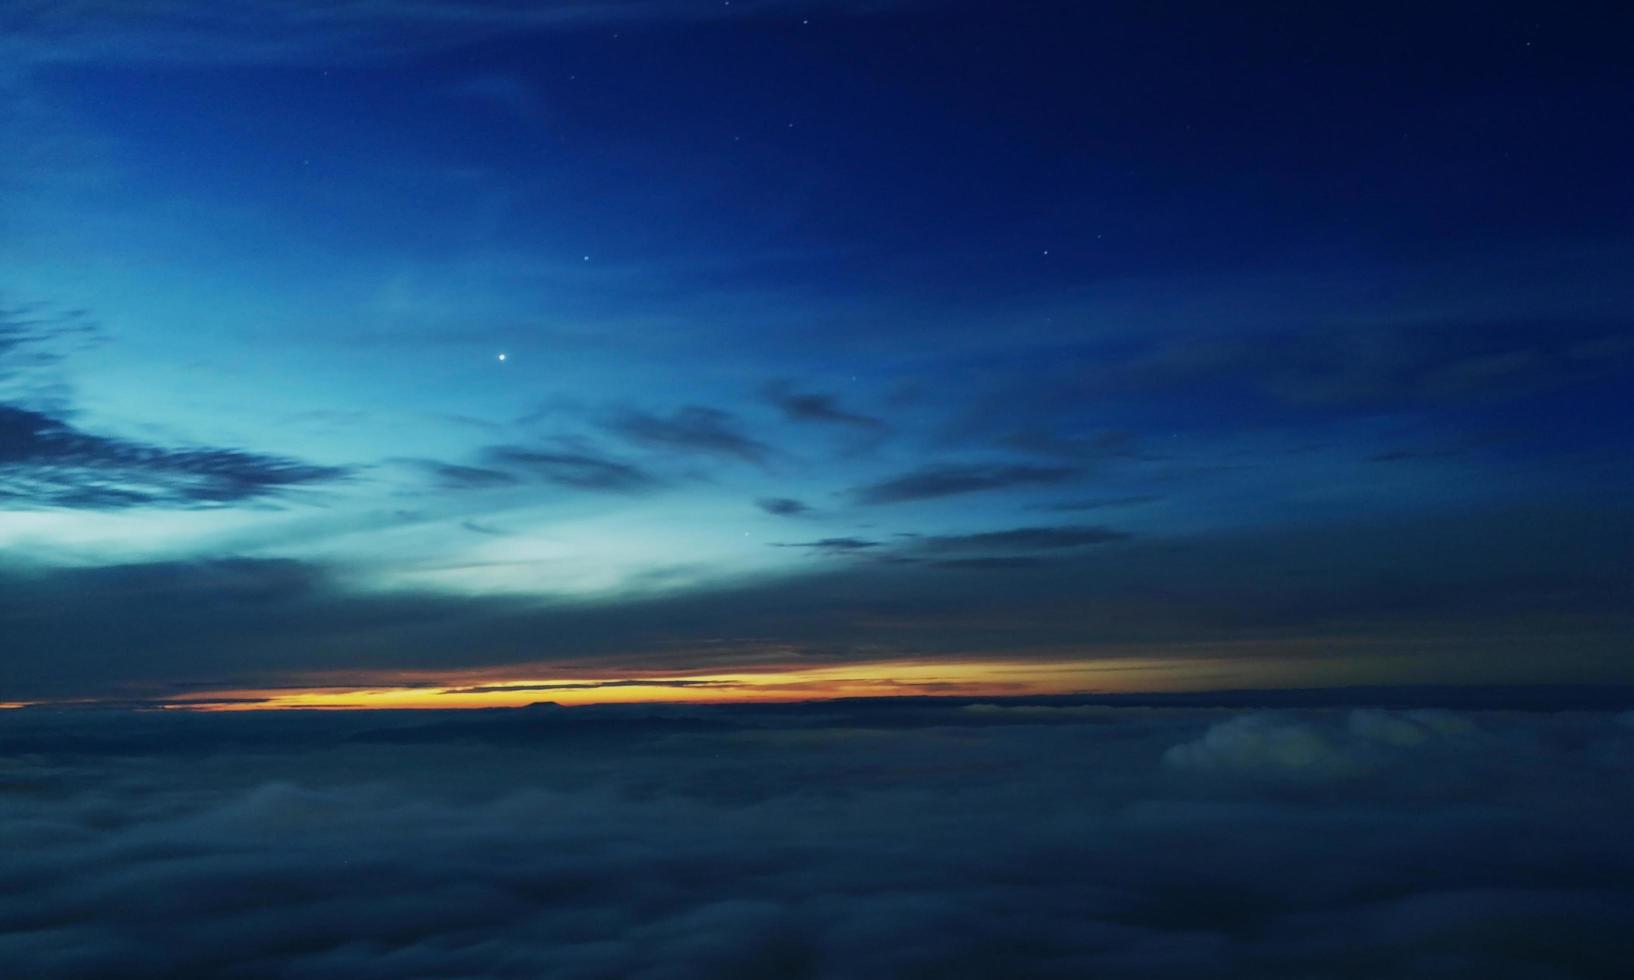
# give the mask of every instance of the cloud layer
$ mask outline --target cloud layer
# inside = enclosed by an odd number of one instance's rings
[[[615,601],[568,603],[508,594],[460,595],[403,587],[380,589],[335,563],[247,555],[57,568],[0,560],[0,633],[28,655],[0,658],[0,693],[6,698],[165,696],[176,682],[212,678],[222,688],[310,683],[325,670],[385,682],[415,670],[533,679],[554,677],[552,665],[575,664],[600,678],[759,666],[768,669],[910,660],[953,664],[969,659],[1121,661],[1136,657],[1156,671],[1177,660],[1217,665],[1183,685],[1615,682],[1626,677],[1628,524],[1619,513],[1536,510],[1226,535],[1108,538],[1116,532],[1094,525],[1028,526],[1001,533],[912,537],[791,532],[756,548],[800,562],[796,572],[685,589],[618,595]],[[565,466],[560,475],[634,491],[623,470]],[[508,542],[510,526],[476,523],[461,534]],[[1109,676],[1113,689],[1127,689],[1128,678]],[[1430,551],[1435,562],[1408,560]]]
[[[76,977],[226,976],[893,977],[1412,977],[1583,978],[1619,976],[1618,936],[1634,925],[1634,852],[1625,829],[1634,812],[1634,728],[1617,715],[1345,711],[1254,713],[1027,704],[916,703],[690,710],[538,709],[439,716],[278,715],[225,718],[14,712],[0,717],[10,754],[0,756],[0,954],[18,975]]]

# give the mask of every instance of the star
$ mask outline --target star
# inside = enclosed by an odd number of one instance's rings
[[[500,362],[505,362],[508,358],[508,354],[502,352],[497,355],[497,360]]]

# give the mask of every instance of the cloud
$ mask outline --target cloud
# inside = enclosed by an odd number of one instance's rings
[[[644,447],[735,458],[758,465],[764,465],[773,452],[771,447],[740,432],[732,415],[721,410],[700,406],[685,406],[666,417],[628,409],[607,424],[609,430],[629,441]]]
[[[1026,509],[1061,512],[1077,512],[1138,506],[1143,504],[1152,503],[1162,500],[1163,496],[1147,494],[1112,498],[1070,500],[1049,504],[1029,505]]]
[[[1001,446],[1017,451],[1055,457],[1087,463],[1093,463],[1113,458],[1138,458],[1135,434],[1124,431],[1106,431],[1089,434],[1063,434],[1040,428],[1035,428],[1011,433],[998,441]]]
[[[515,474],[495,469],[463,465],[428,459],[408,459],[401,461],[432,477],[440,488],[450,490],[475,490],[514,485],[520,481]]]
[[[836,398],[830,394],[794,391],[785,385],[771,385],[765,390],[767,400],[780,409],[788,421],[845,426],[861,430],[877,432],[886,428],[885,422],[881,419],[841,408]]]
[[[963,570],[984,571],[1037,568],[1048,564],[1048,560],[1033,556],[985,556],[970,558],[943,559],[932,562],[935,567]]]
[[[155,0],[134,6],[124,0],[61,3],[56,0],[23,0],[8,11],[7,31],[0,38],[0,52],[20,63],[169,63],[208,64],[367,61],[437,50],[497,36],[659,22],[713,20],[785,13],[808,7],[810,0],[741,0],[736,4],[702,4],[686,0],[464,0],[428,4],[413,0],[351,0],[342,4],[303,0],[249,0],[202,10],[188,0]],[[831,13],[867,13],[886,4],[859,1],[830,3]]]
[[[1152,480],[1201,457],[1243,468],[1239,478],[1264,482],[1254,469],[1278,441],[1296,447],[1323,443],[1327,451],[1287,465],[1314,468],[1335,457],[1401,459],[1394,451],[1466,450],[1463,458],[1447,457],[1446,464],[1478,474],[1528,455],[1594,446],[1609,453],[1621,432],[1613,420],[1616,386],[1634,376],[1634,341],[1626,318],[1425,317],[1397,309],[1359,325],[1318,319],[1293,326],[1244,324],[1177,335],[1164,329],[1113,338],[1074,338],[1056,334],[1042,347],[972,374],[956,409],[940,421],[943,445],[997,445],[1106,475],[1133,496],[1162,492],[1181,504],[1193,495]],[[1600,405],[1605,409],[1570,413],[1566,404]],[[1408,474],[1378,475],[1378,481],[1412,479]],[[1502,440],[1507,451],[1477,452]],[[1228,431],[1242,440],[1234,445],[1218,437]]]
[[[52,348],[95,345],[103,340],[101,328],[85,309],[56,310],[38,302],[11,307],[0,307],[0,365],[12,371],[27,367],[36,367],[57,362],[61,356],[60,351]]]
[[[21,554],[0,554],[0,633],[14,654],[0,658],[0,695],[9,700],[149,695],[180,678],[219,677],[224,690],[268,684],[329,684],[325,672],[343,673],[368,687],[433,673],[551,677],[551,664],[593,665],[607,676],[683,676],[691,670],[982,658],[1081,662],[1086,668],[1132,657],[1159,673],[1170,660],[1181,665],[1172,676],[1236,686],[1346,682],[1612,682],[1621,675],[1628,631],[1626,513],[1572,508],[1436,516],[1300,529],[1253,529],[1230,535],[1140,535],[1118,542],[1024,552],[924,551],[913,538],[845,536],[784,539],[808,552],[857,559],[813,561],[779,575],[683,584],[654,593],[642,584],[592,600],[552,593],[471,594],[378,585],[394,560],[302,563],[300,572],[270,567],[265,577],[305,583],[248,604],[220,567],[184,561],[69,569],[24,564]],[[1440,556],[1431,563],[1404,564],[1404,550]]]
[[[341,481],[352,473],[348,468],[313,464],[287,457],[236,448],[210,447],[168,447],[133,439],[87,432],[70,421],[68,389],[53,376],[66,351],[100,344],[103,332],[85,310],[56,310],[40,303],[0,309],[0,501],[14,508],[45,508],[118,510],[140,507],[199,507],[224,506],[290,494],[294,490]]]
[[[1063,482],[1078,475],[1078,470],[1068,467],[996,464],[992,465],[949,465],[928,467],[874,484],[856,488],[852,492],[853,499],[862,504],[885,504],[927,499],[1026,485],[1045,485]]]
[[[1469,719],[1448,711],[1424,709],[1402,712],[1360,707],[1349,712],[1344,727],[1337,730],[1272,713],[1256,713],[1233,718],[1210,727],[1201,739],[1172,747],[1163,755],[1166,764],[1179,769],[1259,778],[1327,781],[1367,776],[1401,762],[1396,753],[1412,749],[1429,749],[1437,743],[1474,748],[1481,733]]]
[[[168,448],[127,439],[90,434],[51,414],[0,403],[0,497],[14,506],[91,509],[120,509],[144,506],[189,507],[228,505],[283,494],[289,490],[342,480],[349,474],[345,468],[309,464],[291,458],[225,448]]]
[[[649,491],[662,485],[662,481],[642,468],[629,464],[579,451],[546,452],[511,446],[497,446],[485,451],[484,458],[491,466],[519,470],[556,485],[582,490],[596,490],[623,493],[637,493]]]
[[[503,684],[485,685],[448,689],[441,693],[449,695],[465,695],[498,693],[514,691],[568,691],[641,687],[686,689],[691,688],[726,688],[742,686],[740,682],[716,680],[704,680],[661,678],[605,681],[526,684]]]
[[[919,546],[927,550],[939,552],[979,550],[1037,550],[1046,551],[1071,549],[1123,540],[1131,537],[1128,533],[1097,526],[1061,526],[1057,527],[1029,527],[961,535],[937,535],[919,539]]]
[[[1164,754],[1165,763],[1178,769],[1317,778],[1342,778],[1364,772],[1361,760],[1351,757],[1324,734],[1308,725],[1266,714],[1241,716],[1213,726],[1197,741],[1174,746]]]
[[[127,596],[161,596],[186,602],[190,596],[210,601],[259,602],[282,600],[308,593],[322,586],[325,580],[324,572],[316,566],[292,559],[227,557],[176,562],[157,562],[84,568],[68,573],[85,595],[105,590],[115,591]]]
[[[1279,331],[1221,339],[1189,339],[1167,342],[1108,371],[1117,371],[1141,385],[1245,384],[1274,400],[1297,407],[1363,411],[1385,405],[1407,407],[1477,401],[1496,402],[1634,370],[1627,325],[1621,323],[1441,320],[1397,325],[1371,325],[1367,328]],[[1606,356],[1586,360],[1573,354],[1588,344]]]
[[[1368,458],[1370,462],[1408,462],[1454,458],[1463,454],[1462,450],[1445,449],[1443,450],[1392,450],[1374,454]]]
[[[0,308],[0,409],[10,404],[49,414],[64,414],[71,406],[71,392],[58,369],[69,353],[86,351],[107,342],[102,327],[85,309],[62,309],[38,302]],[[50,171],[52,167],[29,166],[25,160],[20,180],[25,184],[39,172]],[[5,126],[6,95],[0,78],[0,126]],[[0,194],[7,182],[16,182],[0,162]]]
[[[1039,568],[1054,563],[1055,557],[1046,558],[1035,554],[1013,554],[1017,552],[1069,553],[1088,547],[1128,539],[1130,534],[1102,527],[1088,526],[1064,526],[1060,527],[1030,527],[957,535],[914,536],[901,557],[915,561],[929,559],[928,564],[937,568],[973,571],[998,571]],[[994,552],[989,554],[963,556],[964,552]],[[960,554],[951,558],[935,556],[950,554]]]
[[[759,508],[769,514],[780,516],[797,516],[808,512],[812,509],[806,504],[798,500],[790,498],[761,498],[755,502]]]
[[[1015,714],[908,703],[483,712],[232,715],[0,712],[1,780],[0,954],[16,975],[65,977],[250,976],[715,977],[1136,977],[1153,980],[1352,976],[1617,977],[1624,964],[1618,939],[1634,926],[1629,820],[1634,814],[1634,731],[1606,714],[1494,714],[1465,718],[1480,736],[1383,749],[1366,777],[1307,781],[1171,766],[1163,754],[1239,720],[1229,711],[1125,709]],[[1295,726],[1328,746],[1348,742],[1346,712],[1280,713],[1253,723],[1265,731]]]
[[[808,542],[788,543],[774,543],[772,547],[799,548],[828,553],[850,553],[880,547],[880,542],[852,537],[832,537]]]

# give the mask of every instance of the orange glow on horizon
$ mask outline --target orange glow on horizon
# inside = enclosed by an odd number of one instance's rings
[[[490,679],[474,683],[265,692],[251,690],[214,692],[194,696],[199,700],[230,698],[267,698],[253,703],[199,705],[202,710],[246,710],[276,708],[355,708],[442,709],[516,707],[547,701],[567,706],[616,703],[746,703],[933,694],[991,696],[1067,693],[1084,689],[1095,668],[1085,664],[1003,663],[915,663],[853,664],[803,669],[776,669],[589,678],[581,676]],[[184,698],[172,706],[188,707]]]
[[[1219,662],[1188,658],[1132,657],[1086,661],[918,660],[844,664],[816,667],[761,666],[713,671],[569,673],[560,670],[520,676],[469,673],[404,675],[373,683],[326,683],[314,677],[310,686],[203,690],[151,701],[151,706],[170,710],[223,711],[302,709],[461,709],[519,707],[542,701],[568,706],[617,703],[764,703],[868,697],[941,695],[971,697],[1109,693],[1176,689],[1176,677],[1207,675]],[[52,704],[47,701],[0,705],[8,708]]]

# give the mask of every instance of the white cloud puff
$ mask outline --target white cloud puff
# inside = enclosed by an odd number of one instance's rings
[[[1343,725],[1323,724],[1271,712],[1255,713],[1232,718],[1211,726],[1200,739],[1173,746],[1165,753],[1164,762],[1174,769],[1285,779],[1330,780],[1359,777],[1384,769],[1399,761],[1399,754],[1421,747],[1469,744],[1479,731],[1472,721],[1454,712],[1431,709],[1400,711],[1358,707],[1345,714]]]

